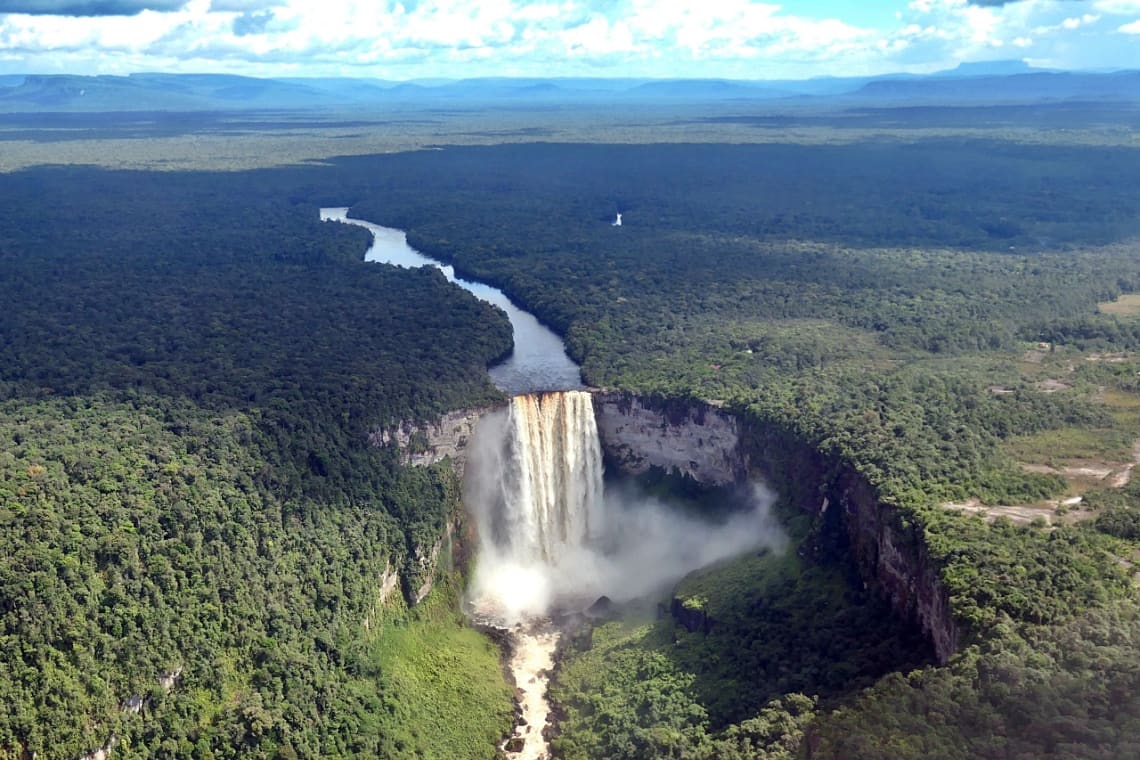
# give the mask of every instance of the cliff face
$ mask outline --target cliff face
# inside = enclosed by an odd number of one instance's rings
[[[740,444],[740,427],[735,417],[709,405],[669,401],[655,402],[624,393],[596,392],[593,398],[598,430],[607,459],[629,474],[644,474],[655,466],[669,473],[687,476],[702,484],[727,485],[742,482],[748,477],[749,465],[745,450]]]
[[[823,455],[788,431],[775,430],[738,417],[712,405],[689,400],[651,399],[620,392],[596,391],[593,398],[598,430],[608,462],[627,474],[640,475],[655,467],[711,486],[733,485],[758,475],[779,492],[784,500],[816,516],[816,552],[844,552],[851,557],[864,581],[885,594],[900,617],[918,624],[929,638],[940,661],[945,662],[958,649],[959,633],[936,568],[920,543],[903,529],[894,506],[879,502],[869,484],[846,464]],[[379,446],[394,442],[403,450],[406,463],[425,466],[449,457],[461,478],[468,445],[477,422],[491,408],[448,413],[439,423],[426,426],[401,425],[396,430],[373,433],[373,442]],[[425,585],[404,590],[411,603],[420,600],[428,592],[438,557],[463,530],[452,522],[434,546],[417,548],[414,557]]]
[[[895,508],[877,501],[866,481],[850,470],[844,470],[835,482],[832,491],[842,515],[850,550],[863,578],[871,580],[891,601],[893,607],[899,615],[918,624],[930,639],[939,662],[944,663],[958,650],[959,631],[951,615],[949,599],[940,581],[937,568],[930,559],[921,543],[898,526]]]
[[[374,446],[396,445],[399,449],[401,461],[408,466],[429,466],[448,459],[457,478],[462,481],[467,459],[468,447],[479,420],[495,407],[451,411],[435,423],[419,424],[405,421],[390,429],[377,430],[370,434],[369,441]],[[410,607],[420,603],[432,589],[441,555],[456,561],[457,542],[453,539],[463,532],[462,509],[457,507],[444,525],[443,531],[433,543],[418,543],[410,547],[408,555],[399,560],[402,569],[398,574],[389,565],[380,580],[379,603],[383,604],[397,585],[401,586],[405,598]]]
[[[815,551],[821,555],[843,553],[851,557],[864,581],[886,595],[899,616],[920,626],[930,640],[940,661],[945,662],[957,650],[959,634],[936,568],[920,544],[901,527],[895,507],[879,502],[869,484],[847,465],[824,456],[787,431],[774,430],[734,416],[714,406],[692,401],[660,401],[601,391],[595,395],[595,409],[603,445],[610,462],[629,474],[641,474],[655,466],[692,477],[703,484],[722,485],[742,482],[751,476],[760,476],[788,502],[816,516]]]
[[[458,477],[462,478],[466,461],[466,451],[476,426],[483,415],[494,409],[490,407],[454,411],[444,415],[437,423],[419,424],[405,421],[393,428],[375,431],[368,437],[371,444],[377,446],[385,446],[393,443],[399,447],[402,460],[406,465],[425,466],[436,463],[449,457]]]

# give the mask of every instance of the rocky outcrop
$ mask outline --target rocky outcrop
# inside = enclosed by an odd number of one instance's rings
[[[703,599],[696,597],[681,598],[674,595],[671,601],[669,613],[675,621],[691,633],[709,633],[712,629],[715,621],[708,615],[707,605]]]
[[[120,742],[117,734],[112,733],[102,746],[82,756],[79,760],[110,760],[113,752]],[[184,666],[180,665],[173,670],[160,675],[157,680],[161,688],[168,694],[175,688],[184,671]],[[139,714],[146,706],[150,698],[143,695],[131,695],[119,706],[122,712],[132,714]]]
[[[82,756],[80,760],[109,760],[114,750],[117,746],[119,742],[117,734],[111,734],[103,746],[96,749]]]
[[[489,407],[460,410],[447,413],[435,422],[421,424],[408,421],[401,422],[393,428],[377,430],[370,434],[369,440],[372,445],[379,446],[395,445],[399,447],[403,463],[415,466],[427,466],[449,458],[458,476],[462,478],[466,460],[466,451],[477,424],[483,415],[494,409]]]
[[[735,417],[713,406],[696,402],[648,399],[625,393],[597,392],[594,396],[595,415],[602,444],[607,460],[629,474],[643,474],[656,467],[668,473],[688,477],[702,484],[727,485],[742,482],[748,477],[749,465],[745,449],[740,446],[740,425]]]
[[[385,604],[392,594],[400,585],[400,575],[397,569],[390,560],[385,562],[385,567],[379,578],[379,590],[376,598],[372,606],[365,616],[363,622],[363,626],[366,631],[370,630],[378,610]]]
[[[417,585],[405,589],[405,595],[410,605],[420,604],[433,587],[440,555],[445,551],[450,554],[452,550],[453,540],[458,528],[456,519],[448,521],[441,536],[430,548],[424,547],[416,547],[412,560],[418,571],[408,575],[407,580],[419,579]]]

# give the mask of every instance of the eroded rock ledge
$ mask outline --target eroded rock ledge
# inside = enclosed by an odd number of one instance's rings
[[[415,466],[427,466],[449,458],[458,477],[462,478],[466,461],[466,451],[477,424],[484,415],[501,407],[483,407],[453,411],[446,414],[436,422],[419,424],[408,421],[402,422],[392,428],[377,430],[369,434],[369,442],[376,447],[394,444],[400,449],[402,462]]]

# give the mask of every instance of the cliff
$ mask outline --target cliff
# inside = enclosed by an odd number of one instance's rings
[[[400,450],[403,463],[414,466],[427,466],[449,458],[458,477],[462,479],[466,461],[466,450],[479,420],[494,407],[459,410],[447,413],[436,422],[430,423],[401,422],[393,428],[377,430],[370,434],[369,441],[374,446],[396,445]]]
[[[960,635],[936,566],[930,559],[920,541],[905,529],[894,506],[880,502],[870,484],[847,464],[819,452],[790,432],[737,416],[712,405],[696,401],[657,400],[622,393],[598,392],[595,396],[595,411],[604,449],[611,464],[630,474],[642,474],[654,467],[690,477],[705,485],[737,484],[757,475],[778,491],[785,502],[811,513],[816,521],[808,549],[820,558],[849,556],[864,581],[885,595],[901,618],[919,625],[931,642],[939,661],[946,662],[957,650]]]
[[[479,420],[496,407],[459,410],[447,413],[436,422],[428,423],[401,422],[392,428],[373,431],[369,436],[369,442],[375,446],[395,445],[400,450],[401,460],[407,466],[429,466],[447,459],[458,480],[462,481],[467,459],[468,448]],[[420,603],[432,589],[441,555],[447,558],[447,564],[462,558],[455,556],[459,545],[454,539],[464,531],[463,512],[458,503],[437,538],[431,543],[420,541],[409,546],[408,555],[399,560],[401,567],[398,578],[404,596],[410,607]],[[397,574],[389,566],[380,580],[379,605],[385,602],[397,584]]]
[[[959,631],[952,617],[948,596],[941,583],[938,568],[930,558],[919,540],[900,526],[896,509],[877,500],[865,480],[849,469],[844,469],[834,483],[831,490],[835,505],[842,513],[850,555],[858,567],[863,578],[871,581],[890,599],[892,606],[899,615],[918,624],[930,640],[939,662],[944,664],[958,649]],[[823,501],[823,510],[831,502],[830,498]]]
[[[599,434],[607,460],[626,473],[640,475],[657,466],[667,473],[690,477],[699,483],[720,486],[744,482],[750,469],[746,451],[740,444],[740,425],[734,416],[710,405],[670,400],[653,401],[625,393],[599,391],[594,394],[594,408]]]
[[[894,506],[879,501],[871,485],[846,463],[822,453],[792,433],[699,401],[649,398],[621,392],[595,391],[593,397],[595,416],[607,463],[628,474],[641,475],[655,468],[715,487],[742,483],[757,475],[780,493],[782,500],[812,514],[816,523],[809,549],[819,557],[849,556],[864,581],[885,595],[901,618],[919,625],[931,642],[939,660],[944,663],[957,651],[960,635],[936,566],[919,540],[904,527]],[[392,430],[373,433],[373,444],[401,446],[407,464],[428,465],[449,457],[458,475],[462,478],[469,443],[478,420],[491,409],[457,411],[430,425],[403,424]],[[417,547],[412,561],[423,584],[404,589],[412,604],[428,592],[439,555],[463,531],[459,523],[450,523],[434,546]]]

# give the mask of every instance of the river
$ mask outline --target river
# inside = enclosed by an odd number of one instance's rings
[[[513,329],[514,349],[510,356],[489,370],[492,383],[509,396],[542,391],[582,389],[579,366],[568,357],[560,337],[539,322],[535,316],[518,308],[502,291],[489,285],[456,277],[452,266],[427,257],[409,246],[403,231],[348,217],[348,208],[321,208],[321,219],[348,223],[367,228],[373,235],[373,244],[365,255],[365,260],[407,267],[434,266],[440,269],[448,279],[483,300],[501,308],[506,312]]]
[[[320,209],[320,219],[357,225],[370,230],[374,242],[365,255],[365,260],[406,267],[435,266],[451,281],[483,300],[501,308],[506,312],[513,329],[514,348],[509,358],[488,369],[492,382],[509,396],[548,391],[576,390],[582,388],[580,369],[567,355],[561,338],[538,321],[533,315],[518,308],[502,291],[486,284],[457,278],[452,266],[427,257],[409,246],[403,231],[348,217],[348,207]],[[515,760],[541,760],[549,756],[546,738],[542,733],[551,711],[545,693],[561,633],[546,618],[539,617],[505,628],[510,634],[512,651],[508,666],[516,683],[523,720],[515,729],[512,737],[500,746],[506,756]],[[480,623],[494,624],[491,619],[481,617]]]

